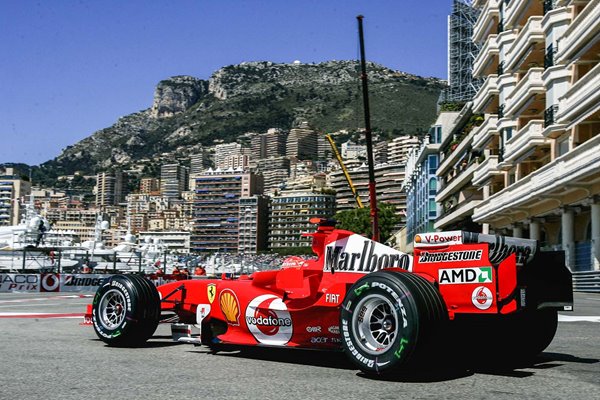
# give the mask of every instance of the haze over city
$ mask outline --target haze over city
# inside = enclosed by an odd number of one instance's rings
[[[223,66],[249,61],[268,61],[290,63],[296,60],[306,63],[358,58],[356,15],[363,14],[365,18],[366,53],[369,60],[393,69],[427,77],[446,78],[447,34],[447,16],[451,8],[451,1],[420,2],[421,1],[344,1],[326,2],[232,1],[228,2],[182,1],[173,3],[132,1],[128,2],[36,2],[32,1],[4,2],[0,5],[0,48],[5,56],[0,67],[0,86],[4,89],[0,101],[0,131],[3,141],[0,151],[0,162],[19,162],[36,165],[58,156],[62,149],[116,122],[119,117],[151,107],[155,85],[161,80],[176,75],[190,75],[204,79]]]

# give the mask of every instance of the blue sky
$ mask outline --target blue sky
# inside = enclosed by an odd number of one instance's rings
[[[119,117],[151,107],[155,85],[161,80],[176,75],[190,75],[205,79],[221,67],[246,61],[315,62],[358,58],[357,14],[364,14],[366,51],[367,59],[404,72],[446,79],[447,17],[451,10],[451,0],[366,0],[330,1],[326,0],[184,1],[142,1],[0,0],[0,162],[21,162],[36,165],[56,157],[63,148],[113,124]]]

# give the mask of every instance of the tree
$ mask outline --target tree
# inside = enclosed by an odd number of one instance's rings
[[[337,222],[336,227],[341,229],[349,230],[356,233],[361,234],[367,237],[372,238],[371,229],[370,207],[364,208],[337,212],[334,218]],[[400,221],[400,217],[396,214],[394,205],[382,202],[378,204],[378,209],[380,237],[380,243],[386,242],[393,232],[394,226]]]

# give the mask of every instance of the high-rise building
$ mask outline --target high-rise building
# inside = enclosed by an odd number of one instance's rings
[[[3,174],[0,175],[0,226],[6,226],[17,225],[20,221],[24,209],[20,206],[29,200],[25,199],[31,192],[31,185],[29,181],[22,178],[17,170],[9,167],[5,169]]]
[[[266,158],[286,156],[286,145],[287,135],[283,130],[272,128],[265,133],[254,136],[251,141],[251,157],[253,161],[255,161]]]
[[[286,155],[300,160],[313,159],[318,158],[319,142],[317,132],[312,129],[307,122],[302,122],[299,127],[291,129],[287,138]]]
[[[385,202],[394,205],[400,221],[398,228],[404,224],[406,209],[406,195],[402,190],[402,183],[404,179],[404,164],[378,164],[374,168],[376,186],[377,202]],[[355,199],[342,171],[337,169],[331,173],[330,180],[331,187],[336,191],[336,207],[338,211],[350,210],[356,208],[356,204]],[[368,167],[365,163],[355,162],[351,162],[346,165],[352,181],[359,195],[364,206],[368,207],[370,202],[368,185],[369,181]]]
[[[379,141],[373,143],[374,161],[375,164],[383,164],[388,162],[388,144],[390,144],[386,141]]]
[[[267,250],[268,242],[268,222],[270,198],[262,195],[257,195],[249,197],[244,197],[240,198],[239,215],[239,229],[238,252],[242,254],[256,254],[257,252]]]
[[[177,163],[172,164],[163,164],[161,167],[161,179],[160,183],[161,189],[161,195],[170,198],[180,198],[183,191],[187,190],[188,186],[189,170],[190,169]]]
[[[158,195],[160,192],[160,180],[156,178],[142,178],[140,181],[140,193],[145,194],[154,195]]]
[[[123,172],[117,171],[111,174],[107,173],[101,173],[97,175],[96,190],[96,199],[95,201],[96,207],[104,207],[116,205],[124,200],[126,184],[125,185],[126,176]]]
[[[214,157],[215,167],[223,170],[228,168],[228,158],[233,156],[236,157],[242,155],[242,148],[241,144],[235,142],[229,143],[219,144],[215,146],[215,152]]]
[[[191,249],[195,252],[237,252],[239,247],[240,198],[249,197],[255,194],[257,183],[257,178],[253,173],[240,171],[214,171],[210,169],[203,174],[196,177],[196,186],[193,207],[194,218],[193,232],[191,240]]]
[[[360,158],[367,159],[367,152],[366,145],[362,145],[356,144],[348,141],[341,144],[341,155],[343,159],[356,159]]]
[[[290,160],[286,157],[272,157],[274,158],[263,159],[258,161],[257,171],[261,173],[263,178],[262,186],[264,193],[270,193],[281,188],[282,184],[287,180],[290,175]]]
[[[600,1],[522,1],[477,0],[473,4],[482,10],[473,30],[474,39],[482,44],[482,49],[474,63],[473,74],[486,80],[473,100],[473,111],[484,115],[484,122],[477,129],[470,145],[483,156],[472,182],[482,194],[482,201],[474,207],[473,220],[483,225],[484,230],[540,240],[542,246],[565,249],[568,266],[573,270],[600,269],[600,109],[600,68],[598,55],[600,47]]]
[[[415,147],[419,146],[419,137],[410,135],[412,136],[400,136],[388,142],[387,150],[388,148],[387,162],[393,164],[405,164],[407,159],[408,152]]]
[[[434,222],[440,215],[440,207],[436,200],[438,185],[437,169],[439,165],[439,150],[443,139],[449,136],[453,124],[458,112],[443,112],[438,115],[437,120],[418,146],[409,151],[406,163],[405,177],[403,187],[406,194],[406,241],[410,248],[416,234],[435,231]]]
[[[441,205],[440,214],[434,225],[436,230],[464,230],[476,232],[481,232],[481,226],[473,222],[472,216],[474,209],[481,200],[483,195],[473,183],[473,179],[475,172],[479,166],[480,160],[478,153],[473,151],[471,145],[481,122],[481,116],[472,113],[472,103],[468,102],[450,123],[448,128],[449,134],[443,137],[440,147],[439,164],[436,174],[438,178],[438,190],[435,201]]]
[[[320,194],[308,192],[284,192],[279,196],[273,197],[271,203],[271,208],[269,222],[269,249],[275,251],[292,247],[309,247],[312,242],[311,238],[302,236],[303,233],[314,231],[315,226],[308,221],[313,217],[326,218],[332,217],[336,211],[336,201],[334,195]]]
[[[200,151],[190,156],[190,175],[194,175],[202,173],[204,170],[204,155],[202,151],[200,149]]]

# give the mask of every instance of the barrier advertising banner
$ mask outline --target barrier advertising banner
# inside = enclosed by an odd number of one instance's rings
[[[53,273],[31,274],[7,273],[0,273],[0,293],[8,293],[12,292],[19,293],[58,292],[96,292],[106,279],[110,278],[113,274],[63,274]],[[156,285],[164,284],[175,280],[162,277],[149,278]]]

